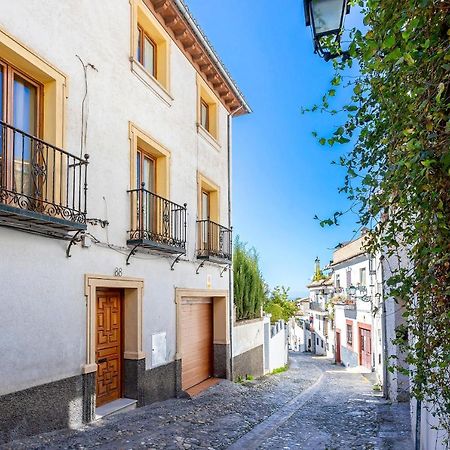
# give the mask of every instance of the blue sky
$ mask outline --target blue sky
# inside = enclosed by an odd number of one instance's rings
[[[306,285],[312,276],[314,260],[317,255],[324,264],[330,260],[333,248],[337,243],[351,239],[357,229],[356,216],[347,214],[339,227],[321,228],[313,216],[327,217],[337,210],[345,210],[350,205],[344,195],[337,192],[344,175],[343,169],[330,163],[344,148],[331,149],[319,145],[311,135],[314,130],[325,133],[336,129],[337,123],[332,117],[318,113],[301,115],[301,108],[319,102],[333,75],[333,66],[313,53],[310,31],[304,24],[302,0],[282,0],[277,8],[272,0],[186,0],[190,9],[242,91],[253,110],[253,114],[233,119],[233,219],[234,233],[258,251],[263,275],[270,286],[283,285],[290,287],[293,297],[307,293]]]

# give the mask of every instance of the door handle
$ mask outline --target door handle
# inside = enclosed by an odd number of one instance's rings
[[[107,358],[106,357],[104,358],[98,359],[97,364],[103,363],[107,362]]]

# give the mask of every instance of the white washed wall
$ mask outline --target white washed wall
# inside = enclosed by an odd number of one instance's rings
[[[233,357],[241,354],[260,346],[264,344],[264,321],[263,318],[260,319],[236,322],[233,328]]]
[[[432,411],[432,406],[426,403],[423,403],[421,409],[420,432],[420,450],[448,450],[448,446],[444,444],[444,441],[449,438],[446,432],[439,426],[439,422],[436,417],[433,416]],[[410,404],[411,410],[411,426],[413,438],[415,442],[415,433],[417,426],[416,421],[417,407],[417,403],[414,399]]]
[[[269,344],[269,371],[282,367],[286,365],[288,361],[288,355],[287,336],[286,329],[283,322],[280,330],[275,335],[270,337]]]

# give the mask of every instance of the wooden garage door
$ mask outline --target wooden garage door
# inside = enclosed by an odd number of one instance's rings
[[[185,299],[181,307],[181,343],[182,365],[182,389],[185,390],[199,383],[212,376],[213,366],[213,320],[212,299],[208,298],[194,299]]]

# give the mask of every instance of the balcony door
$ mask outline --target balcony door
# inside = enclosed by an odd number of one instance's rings
[[[15,193],[30,197],[39,197],[45,174],[44,156],[41,147],[35,138],[39,133],[39,114],[41,87],[32,80],[8,65],[0,61],[0,119],[8,125],[1,124],[0,166],[1,186]]]
[[[209,233],[210,203],[210,193],[202,189],[201,196],[201,235],[202,249],[208,250],[209,246]]]
[[[138,148],[137,153],[137,164],[136,171],[137,189],[142,189],[138,199],[137,217],[138,223],[142,230],[146,230],[152,233],[158,233],[157,226],[157,198],[155,197],[156,183],[156,161],[142,150],[143,149]]]
[[[210,196],[209,192],[203,190],[202,193],[202,204],[201,219],[204,220],[209,220],[210,216]]]

